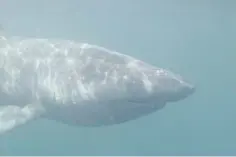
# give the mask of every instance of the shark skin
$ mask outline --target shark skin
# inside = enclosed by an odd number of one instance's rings
[[[61,40],[34,38],[18,38],[3,36],[3,34],[0,38],[0,134],[10,131],[14,129],[38,118],[45,118],[70,125],[77,126],[98,127],[124,123],[155,112],[161,109],[168,103],[183,100],[194,93],[195,87],[176,74],[168,70],[151,65],[133,57],[95,45],[68,40]]]

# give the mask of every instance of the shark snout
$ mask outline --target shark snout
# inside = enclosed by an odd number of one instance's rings
[[[181,94],[182,92],[183,97],[186,97],[193,94],[195,91],[196,90],[194,85],[188,83],[184,83],[184,84],[180,92]]]
[[[188,96],[192,95],[195,91],[196,90],[194,85],[186,81],[180,76],[176,74],[169,71],[162,69],[160,69],[156,71],[155,80],[156,93],[163,96],[165,101],[176,101],[187,98]]]
[[[171,94],[169,95],[172,95],[168,98],[170,98],[169,101],[176,101],[184,99],[188,97],[194,93],[196,89],[196,87],[194,85],[182,80],[181,78],[180,80],[176,80],[176,83],[174,87],[173,85],[173,89],[175,88],[176,90]]]

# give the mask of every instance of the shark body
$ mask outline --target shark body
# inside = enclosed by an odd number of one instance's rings
[[[99,46],[67,40],[56,40],[32,38],[20,39],[9,38],[5,36],[0,36],[0,133],[4,133],[38,118],[45,118],[76,126],[99,126],[119,124],[150,114],[162,108],[169,102],[181,100],[194,93],[195,87],[185,81],[179,76],[165,69],[159,68],[127,55],[112,51]]]

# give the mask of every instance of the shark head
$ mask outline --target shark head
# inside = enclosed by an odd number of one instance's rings
[[[141,61],[136,60],[136,61],[129,64],[127,65],[130,69],[130,73],[132,80],[128,86],[130,87],[128,93],[131,93],[132,101],[148,102],[155,101],[172,102],[181,100],[186,98],[195,92],[195,87],[190,83],[186,81],[180,76],[172,72],[165,69],[158,68]]]

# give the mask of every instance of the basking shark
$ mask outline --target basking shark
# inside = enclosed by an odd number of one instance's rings
[[[95,127],[119,124],[142,117],[163,108],[169,102],[174,102],[184,99],[195,92],[195,87],[191,84],[185,81],[178,75],[171,72],[171,71],[156,67],[127,55],[112,51],[100,46],[68,40],[62,40],[31,38],[17,38],[0,35],[0,133],[5,133],[25,124],[38,118],[45,118],[59,122],[76,126],[80,126]]]

